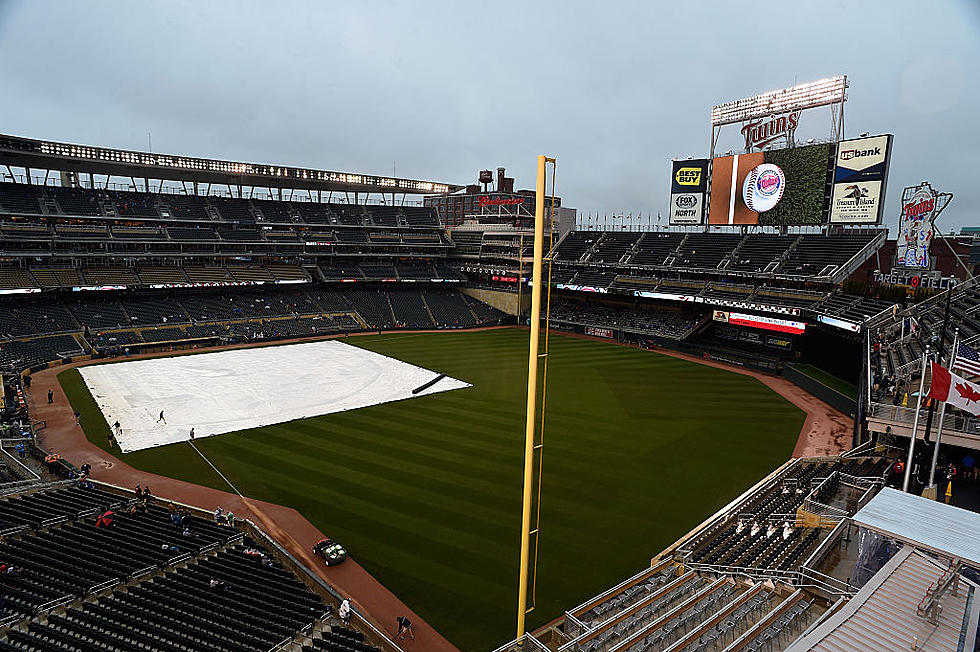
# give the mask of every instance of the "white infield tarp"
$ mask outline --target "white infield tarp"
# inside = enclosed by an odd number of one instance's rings
[[[117,439],[124,453],[187,440],[192,426],[195,430],[195,439],[468,387],[468,383],[446,377],[415,395],[411,391],[438,377],[438,373],[335,340],[142,360],[83,367],[79,371],[109,425],[119,421],[123,432]],[[166,423],[157,421],[162,409]]]

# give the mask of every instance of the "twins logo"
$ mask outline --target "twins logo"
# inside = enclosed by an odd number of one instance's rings
[[[785,175],[781,168],[773,164],[765,163],[754,168],[746,177],[743,184],[743,200],[749,209],[758,212],[764,212],[773,209],[778,203],[783,195],[785,188]]]
[[[902,209],[899,219],[899,229],[897,244],[896,264],[904,267],[921,269],[930,267],[929,250],[935,230],[934,221],[952,199],[952,193],[937,193],[927,181],[919,185],[905,188],[902,195]]]

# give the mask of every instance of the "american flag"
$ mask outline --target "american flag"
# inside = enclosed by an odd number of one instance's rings
[[[953,367],[953,372],[960,372],[966,375],[975,376],[980,376],[980,353],[976,350],[964,344],[959,344],[956,357]]]

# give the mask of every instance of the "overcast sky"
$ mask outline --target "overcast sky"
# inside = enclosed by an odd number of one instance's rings
[[[586,212],[666,212],[670,158],[707,154],[711,105],[802,82],[843,73],[850,79],[845,132],[895,133],[885,221],[895,225],[901,187],[925,180],[956,197],[938,224],[944,230],[979,222],[980,184],[977,180],[980,145],[980,4],[977,0],[777,3],[707,2],[285,2],[0,0],[0,133],[144,150],[151,131],[153,151],[371,173],[388,173],[458,183],[475,182],[477,170],[505,165],[520,187],[534,187],[534,156],[543,152],[559,159],[559,191],[565,203]],[[828,136],[829,113],[818,110],[802,117],[797,138]],[[737,144],[737,126],[732,126],[724,145]]]

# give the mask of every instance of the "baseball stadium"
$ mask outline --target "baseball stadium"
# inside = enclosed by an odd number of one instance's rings
[[[335,156],[333,169],[139,148],[0,133],[0,651],[159,652],[733,652],[899,650],[980,651],[980,286],[980,229],[943,226],[953,188],[895,172],[892,162],[913,139],[898,128],[852,133],[843,120],[853,82],[842,74],[729,100],[679,110],[707,115],[708,148],[698,156],[664,150],[651,166],[663,205],[657,219],[576,211],[574,184],[560,186],[561,150],[511,164],[534,173],[516,180],[505,168],[462,170],[450,178],[359,173],[359,163]]]

